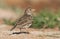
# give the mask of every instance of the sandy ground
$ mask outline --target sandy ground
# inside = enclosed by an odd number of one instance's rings
[[[10,35],[12,31],[13,32],[16,31],[14,32],[20,31],[16,28],[15,30],[11,31],[8,31],[13,27],[8,25],[3,24],[1,25],[0,26],[0,39],[60,39],[60,31],[56,31],[49,29],[42,30],[41,28],[41,30],[37,29],[28,28],[30,29],[28,29],[29,33],[29,34],[24,33],[18,34],[14,34]]]
[[[10,35],[11,32],[9,30],[13,27],[5,25],[0,25],[0,39],[39,39],[41,38],[32,34],[23,34],[25,33],[20,34],[16,34]],[[16,29],[13,31],[16,31],[17,33]],[[19,30],[18,29],[18,31],[19,31]]]

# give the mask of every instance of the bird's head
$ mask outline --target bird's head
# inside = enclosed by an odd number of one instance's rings
[[[30,8],[32,7],[27,7],[29,8],[26,8],[25,13],[28,15],[32,15],[35,10],[35,9]]]

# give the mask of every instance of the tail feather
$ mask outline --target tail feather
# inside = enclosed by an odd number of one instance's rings
[[[12,29],[9,30],[11,31],[16,28],[17,25],[14,25]]]

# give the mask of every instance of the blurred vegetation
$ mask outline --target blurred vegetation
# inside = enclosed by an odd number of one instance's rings
[[[60,12],[58,11],[56,15],[55,13],[50,11],[46,9],[43,10],[38,13],[40,14],[34,17],[33,18],[34,22],[33,20],[33,24],[32,27],[35,28],[45,28],[43,27],[48,28],[60,27]]]
[[[49,28],[53,28],[57,26],[58,27],[60,27],[60,10],[57,11],[57,14],[55,14],[55,13],[50,11],[46,9],[43,10],[39,11],[41,12],[37,12],[40,13],[36,16],[33,16],[33,23],[31,27],[36,28],[44,28],[42,27]],[[5,24],[12,25],[16,24],[14,23],[16,22],[11,22],[10,20],[4,19]]]
[[[56,26],[54,25],[58,25],[59,28],[60,26],[60,14],[59,10],[57,14],[53,14],[53,12],[49,11],[45,9],[46,10],[43,10],[39,12],[38,11],[39,15],[35,16],[33,16],[33,23],[32,27],[37,28],[43,28],[44,26],[52,28]],[[0,0],[0,8],[6,9],[5,8],[7,9],[8,8],[12,10],[18,14],[22,14],[20,13],[24,12],[20,9],[22,8],[18,8],[14,6],[10,7],[6,6],[6,5],[3,0]],[[3,19],[5,23],[6,24],[10,25],[14,25],[15,23],[16,22],[11,22],[11,20],[5,19]]]
[[[46,9],[43,10],[40,10],[42,11],[36,13],[40,13],[36,16],[33,16],[33,23],[31,27],[36,28],[41,28],[45,27],[49,28],[53,28],[57,26],[60,28],[60,10],[57,11],[56,14],[53,12]],[[20,14],[20,16],[23,12],[24,11],[20,8],[17,8],[17,7],[13,5],[12,7],[8,7],[5,3],[4,0],[0,0],[0,8],[7,9],[7,8],[12,10],[18,14]],[[15,25],[15,20],[13,23],[12,21],[7,19],[3,19],[4,23],[10,25]],[[27,1],[26,0],[26,2],[27,2]],[[54,5],[54,7],[55,7],[55,6]]]
[[[4,23],[5,24],[9,25],[13,25],[14,26],[16,22],[14,21],[13,23],[12,21],[7,19],[3,19]]]

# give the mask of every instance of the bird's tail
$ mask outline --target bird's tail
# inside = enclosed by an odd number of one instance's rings
[[[16,28],[17,25],[16,24],[9,30],[11,31]]]

